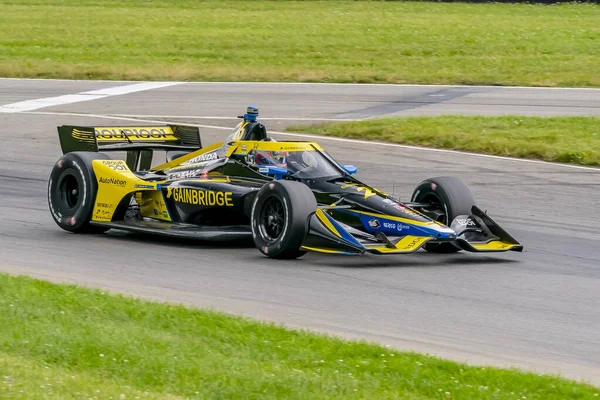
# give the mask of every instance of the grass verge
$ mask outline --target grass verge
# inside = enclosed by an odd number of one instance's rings
[[[56,78],[180,80],[353,82],[469,84],[556,86],[600,86],[600,6],[589,4],[537,5],[527,4],[479,4],[411,2],[346,1],[239,1],[153,0],[0,0],[2,19],[0,26],[0,76]]]
[[[548,161],[594,166],[600,166],[600,119],[593,117],[535,117],[513,116],[494,117],[468,116],[440,116],[430,117],[387,118],[313,125],[295,125],[287,127],[288,131],[381,141],[428,147],[459,150],[505,156],[536,159]]]
[[[178,305],[145,302],[127,297],[110,295],[99,291],[0,274],[0,397],[28,399],[43,398],[159,398],[164,399],[197,398],[251,399],[288,398],[351,399],[355,398],[416,399],[587,399],[597,398],[598,388],[554,377],[536,375],[517,371],[468,366],[427,356],[401,352],[362,342],[348,342],[313,333],[287,330],[281,327],[217,313],[185,308]]]

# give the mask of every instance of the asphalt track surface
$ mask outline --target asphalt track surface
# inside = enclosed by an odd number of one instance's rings
[[[511,366],[600,383],[600,170],[536,163],[458,153],[324,139],[320,141],[339,161],[358,164],[360,178],[406,200],[419,181],[430,176],[455,175],[467,182],[479,204],[525,244],[524,253],[435,255],[422,251],[410,256],[384,256],[345,257],[310,254],[296,261],[283,262],[266,259],[248,243],[214,247],[205,243],[172,241],[116,232],[91,237],[63,233],[53,222],[47,209],[46,188],[50,171],[60,152],[55,126],[62,124],[103,125],[136,124],[106,115],[132,115],[151,120],[185,121],[213,127],[200,129],[205,143],[223,139],[230,131],[214,127],[233,127],[247,104],[258,104],[268,128],[275,131],[297,120],[362,118],[383,115],[416,115],[450,113],[557,115],[600,115],[600,90],[360,85],[208,84],[192,83],[16,113],[0,112],[0,270],[57,281],[74,282],[149,298],[181,302],[327,332],[350,338],[364,338],[402,349],[424,352],[467,362]],[[0,79],[0,108],[12,103],[131,84],[124,82],[57,81]]]

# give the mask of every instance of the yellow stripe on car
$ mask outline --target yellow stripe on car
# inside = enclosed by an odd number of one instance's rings
[[[93,160],[92,165],[98,184],[98,190],[92,216],[92,221],[99,221],[104,222],[111,221],[114,213],[121,200],[127,195],[132,192],[157,190],[157,185],[166,181],[158,181],[148,182],[139,178],[130,170],[125,161],[121,160]]]
[[[172,221],[167,207],[164,200],[162,191],[144,191],[136,193],[136,200],[140,206],[140,215],[146,217],[154,218],[159,220]]]
[[[329,230],[334,234],[339,237],[343,237],[341,235],[328,218],[325,214],[321,209],[317,209],[315,214],[321,223]]]
[[[438,223],[431,221],[419,221],[411,219],[400,217],[388,215],[378,214],[365,211],[351,210],[353,212],[357,213],[371,216],[394,221],[401,222],[418,226],[431,227],[438,227],[439,225]]]
[[[248,125],[248,122],[245,122],[241,123],[238,129],[234,135],[232,139],[235,141],[238,141],[243,138],[242,137],[244,132],[244,128]]]
[[[304,246],[300,247],[304,250],[312,251],[316,252],[332,254],[337,254],[346,253],[345,251],[335,250],[319,248]]]
[[[252,150],[285,152],[304,151],[311,151],[322,150],[321,146],[314,142],[292,142],[294,143],[278,142],[252,141],[237,141],[234,145],[230,146],[226,154],[227,158],[233,154],[249,154]]]
[[[507,250],[520,245],[494,240],[484,244],[478,243],[471,243],[472,247],[478,250],[483,251],[490,251]]]
[[[379,245],[366,245],[367,250],[374,250],[381,253],[402,253],[413,252],[417,250],[428,241],[433,239],[432,237],[418,236],[407,235],[400,240],[394,247],[387,247]]]
[[[196,157],[209,152],[217,149],[223,145],[221,141],[220,143],[216,143],[207,147],[194,151],[183,156],[177,158],[169,162],[151,168],[152,171],[164,170],[172,168],[177,166]]]

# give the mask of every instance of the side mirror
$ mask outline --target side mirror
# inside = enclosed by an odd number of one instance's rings
[[[268,175],[272,175],[278,180],[282,178],[282,176],[289,174],[286,168],[279,167],[277,166],[260,166],[258,172],[260,173]]]
[[[342,165],[343,168],[347,173],[351,174],[351,175],[356,173],[357,172],[357,168],[355,165],[349,164],[345,164],[347,165]]]

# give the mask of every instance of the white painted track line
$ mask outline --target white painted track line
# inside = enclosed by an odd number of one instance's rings
[[[373,141],[325,136],[298,133],[284,132],[269,130],[269,132],[278,135],[294,137],[300,137],[312,139],[319,141],[325,140],[368,145],[375,146],[391,147],[433,152],[457,154],[477,157],[536,164],[548,165],[565,168],[584,170],[600,173],[600,168],[582,166],[578,165],[555,163],[538,160],[516,158],[484,154],[465,152],[456,150],[440,149]],[[44,115],[55,115],[84,117],[106,119],[163,124],[170,124],[197,127],[211,129],[228,130],[233,131],[234,127],[229,127],[209,125],[185,123],[174,121],[146,119],[109,115],[87,114],[81,113],[41,112],[27,112],[27,114]]]
[[[178,82],[144,82],[130,85],[121,85],[113,87],[77,93],[58,96],[28,100],[0,106],[0,113],[16,113],[35,110],[42,108],[93,100],[109,97],[149,90],[171,86],[181,84]]]
[[[120,117],[143,118],[166,118],[189,119],[225,120],[238,120],[237,116],[209,116],[175,115],[159,115],[137,114],[109,114]],[[362,119],[340,118],[314,118],[292,117],[260,117],[260,120],[287,121],[355,121]]]

